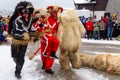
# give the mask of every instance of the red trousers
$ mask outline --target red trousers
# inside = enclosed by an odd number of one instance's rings
[[[54,62],[54,58],[51,58],[50,56],[52,51],[56,52],[58,48],[59,44],[59,40],[54,36],[50,35],[44,35],[41,39],[41,44],[40,42],[41,48],[41,56],[42,62],[45,67],[46,71],[47,69],[51,69],[52,66]],[[47,54],[47,56],[44,56],[44,54]]]

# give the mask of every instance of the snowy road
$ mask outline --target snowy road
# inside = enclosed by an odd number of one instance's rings
[[[73,69],[69,71],[64,71],[60,70],[58,59],[57,61],[56,59],[53,67],[54,72],[55,70],[55,74],[53,75],[46,74],[41,68],[41,62],[40,57],[38,54],[31,62],[28,58],[28,54],[32,53],[31,52],[27,52],[25,60],[26,59],[22,72],[22,79],[20,80],[120,80],[120,76],[118,75],[111,74],[101,71],[90,68],[87,68]],[[99,41],[97,42],[93,40],[91,40],[93,41],[84,39],[82,40],[83,42],[81,49],[80,47],[80,52],[88,53],[93,54],[109,52],[110,53],[116,53],[114,54],[120,53],[120,42],[116,41]],[[10,54],[10,45],[1,45],[0,48],[0,80],[17,80],[14,76],[14,70],[15,64],[14,64]]]
[[[83,43],[80,49],[80,52],[92,54],[106,53],[119,54],[120,54],[120,41],[110,41],[104,40],[98,41],[100,40],[96,41],[98,40],[89,40],[83,39]],[[94,76],[93,74],[93,78],[97,76],[99,76],[99,78],[97,79],[87,79],[90,80],[120,80],[120,76],[118,75],[110,74],[106,72],[101,71],[89,68],[84,68],[83,71],[86,70],[86,72],[91,71],[89,72],[93,72]],[[99,79],[101,75],[102,78],[103,76],[103,79]]]

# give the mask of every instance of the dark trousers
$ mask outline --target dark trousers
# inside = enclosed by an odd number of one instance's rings
[[[88,39],[92,39],[93,37],[93,30],[88,30],[87,33],[87,37]]]
[[[24,60],[26,49],[27,49],[27,45],[18,45],[12,44],[11,47],[11,54],[15,63],[16,63],[15,72],[15,74],[20,74],[23,66],[24,64]]]
[[[100,30],[100,39],[105,39],[106,38],[105,34],[105,30]]]
[[[98,39],[99,39],[99,31],[94,31],[93,34],[93,36],[95,40]]]

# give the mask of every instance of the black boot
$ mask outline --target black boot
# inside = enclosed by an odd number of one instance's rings
[[[51,74],[55,74],[53,73],[55,72],[50,69],[46,70],[45,71],[45,72]]]
[[[42,65],[42,69],[45,69],[45,65]]]
[[[17,63],[20,61],[17,61],[16,65],[15,76],[17,79],[21,79],[23,77],[19,74],[21,74],[22,66],[23,68],[23,63]],[[22,61],[22,60],[21,59],[21,61]]]
[[[55,58],[57,59],[59,58],[55,55],[56,53],[52,51],[52,52],[50,56],[51,58]]]
[[[15,76],[17,79],[21,79],[22,77],[19,73],[15,73]]]

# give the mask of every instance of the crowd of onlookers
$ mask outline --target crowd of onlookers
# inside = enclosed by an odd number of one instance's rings
[[[97,39],[95,40],[100,39],[106,40],[105,39],[109,40],[113,40],[113,38],[118,38],[116,37],[120,36],[120,16],[116,15],[118,14],[113,14],[113,16],[109,16],[107,15],[103,17],[102,15],[101,20],[96,20],[96,18],[94,17],[85,18],[84,16],[80,17],[80,19],[84,26],[85,26],[86,32],[85,38],[90,39]]]
[[[8,31],[8,25],[10,17],[11,16],[4,17],[0,16],[0,44],[3,42],[7,42],[7,41],[4,35],[3,34],[4,31]]]

